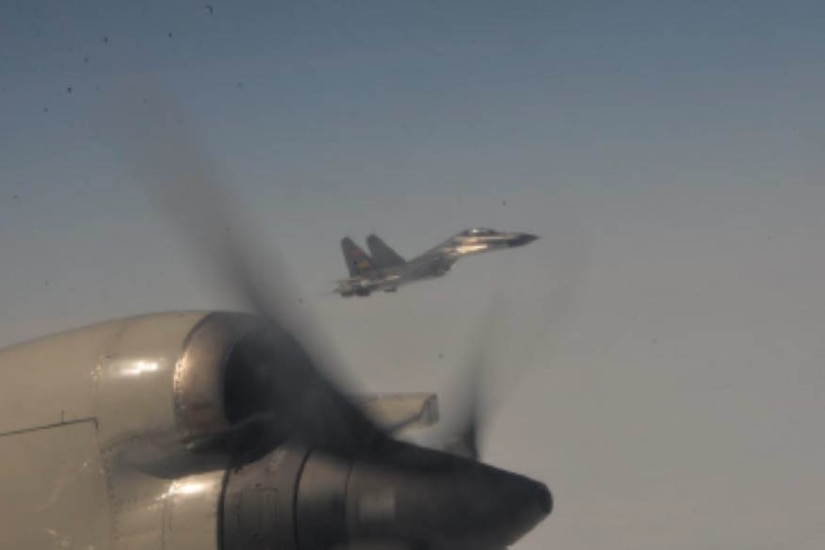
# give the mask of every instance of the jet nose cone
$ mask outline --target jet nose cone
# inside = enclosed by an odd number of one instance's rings
[[[538,239],[539,237],[535,235],[527,233],[521,233],[510,239],[508,243],[510,247],[516,247],[523,246],[532,242]]]

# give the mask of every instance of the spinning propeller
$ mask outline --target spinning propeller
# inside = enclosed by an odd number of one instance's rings
[[[354,404],[289,331],[300,324],[288,305],[294,302],[285,267],[269,255],[262,255],[257,234],[248,227],[249,220],[235,207],[216,164],[205,154],[174,101],[142,85],[143,92],[118,105],[105,125],[118,125],[118,151],[140,180],[147,183],[168,218],[175,223],[223,282],[246,306],[264,320],[264,327],[237,345],[230,360],[235,366],[227,382],[235,393],[227,416],[233,427],[224,441],[238,476],[255,475],[259,486],[268,482],[261,460],[286,444],[309,450],[302,470],[301,497],[292,528],[302,542],[297,548],[358,548],[368,542],[385,544],[369,548],[442,549],[500,549],[512,544],[549,514],[553,503],[545,484],[477,462],[477,443],[482,414],[480,390],[484,367],[484,354],[479,352],[463,384],[465,408],[458,432],[462,452],[449,454],[393,439]],[[252,536],[241,527],[226,524],[240,543],[251,544]],[[298,331],[307,339],[307,326]]]

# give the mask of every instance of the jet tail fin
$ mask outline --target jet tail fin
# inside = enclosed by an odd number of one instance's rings
[[[367,239],[367,244],[371,254],[376,263],[383,267],[392,267],[405,264],[405,260],[382,240],[376,234],[371,234]]]
[[[349,272],[350,277],[356,277],[366,272],[375,268],[373,261],[362,248],[357,245],[351,238],[346,237],[341,240],[341,247]]]

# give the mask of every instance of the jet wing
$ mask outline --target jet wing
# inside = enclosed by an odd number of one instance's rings
[[[399,274],[389,274],[382,277],[369,278],[362,276],[356,276],[330,281],[334,284],[350,284],[359,283],[365,286],[370,285],[379,285],[383,283],[387,283],[394,282],[401,278]]]
[[[410,428],[420,428],[434,425],[439,419],[437,396],[431,393],[399,393],[397,394],[373,394],[354,396],[354,399],[372,419],[391,432],[398,432]]]

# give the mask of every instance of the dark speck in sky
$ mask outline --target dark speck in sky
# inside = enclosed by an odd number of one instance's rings
[[[88,56],[84,56],[83,61],[84,64],[88,64],[89,60],[89,58]]]
[[[70,86],[66,88],[66,93],[72,93],[72,87]]]
[[[214,9],[212,5],[208,4],[205,4],[205,9],[209,11],[210,14],[214,13]]]
[[[43,112],[48,113],[49,111],[48,107],[44,107],[43,110]]]
[[[104,43],[108,43],[109,41],[109,40],[108,36],[104,36],[102,39],[103,44]]]
[[[171,32],[168,33],[168,38],[172,39],[171,38],[173,37],[173,33]]]

